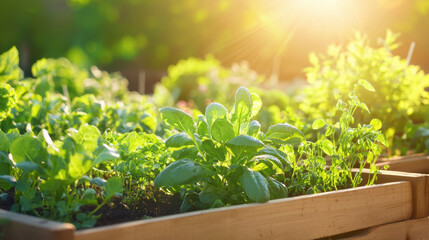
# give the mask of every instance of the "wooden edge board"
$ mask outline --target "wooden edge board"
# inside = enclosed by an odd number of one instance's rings
[[[56,222],[36,217],[12,212],[0,209],[0,218],[1,222],[0,227],[0,231],[3,235],[4,239],[13,240],[37,239],[50,240],[58,239],[65,240],[73,240],[74,238],[75,228],[73,224]]]
[[[369,228],[361,231],[357,234],[349,236],[335,236],[330,239],[356,240],[376,240],[380,239],[401,240],[414,240],[429,239],[429,218],[422,218],[420,219],[416,219],[410,220],[387,224],[382,225]]]
[[[407,154],[402,156],[386,157],[380,157],[378,160],[378,162],[395,161],[397,160],[410,159],[420,158],[429,157],[429,155],[425,155],[424,153],[407,153]]]
[[[311,239],[329,236],[382,224],[409,219],[412,215],[412,185],[408,182],[396,182],[366,187],[356,188],[270,201],[262,204],[250,204],[188,213],[146,220],[142,220],[85,230],[77,231],[74,239],[79,240],[101,239],[105,240],[142,239],[185,239],[189,240],[198,239]]]
[[[423,155],[417,155],[413,156],[410,156],[392,159],[381,160],[380,162],[375,165],[381,168],[386,165],[390,165],[389,166],[388,170],[419,173],[429,173],[429,156]]]
[[[412,173],[396,171],[384,170],[380,170],[377,175],[377,179],[376,184],[400,181],[407,181],[411,182],[412,186],[413,196],[413,218],[423,218],[429,216],[429,175],[416,173]],[[362,174],[363,182],[366,182],[370,173],[370,169],[363,169]],[[359,169],[353,169],[354,172],[359,171]]]

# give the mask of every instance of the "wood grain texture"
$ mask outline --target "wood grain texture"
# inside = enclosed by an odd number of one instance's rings
[[[423,218],[429,216],[429,178],[427,174],[412,173],[396,171],[385,170],[381,170],[377,176],[376,184],[385,183],[399,181],[407,181],[411,182],[412,186],[413,196],[413,218]],[[366,182],[369,174],[369,169],[363,169],[362,178],[363,176],[363,182]],[[352,171],[358,171],[356,168]]]
[[[397,157],[386,159],[380,159],[378,163],[376,165],[380,167],[381,168],[385,165],[389,165],[389,169],[388,170],[408,172],[417,173],[422,173],[429,174],[429,156],[428,156],[421,154],[412,154],[414,155]]]
[[[14,240],[24,240],[28,239],[35,240],[73,240],[74,238],[75,229],[74,225],[66,223],[61,223],[43,219],[31,216],[11,212],[0,209],[0,218],[2,223],[0,225],[0,231],[3,235],[3,239]]]
[[[417,219],[398,222],[369,228],[353,236],[347,237],[335,237],[332,239],[355,240],[376,240],[380,239],[399,240],[420,240],[429,239],[429,218],[423,218],[421,219]]]
[[[263,204],[252,204],[201,211],[147,220],[143,220],[86,230],[78,231],[75,236],[75,240],[87,240],[100,239],[104,240],[161,239],[189,240],[196,239],[247,239],[311,239],[329,236],[387,223],[409,219],[412,215],[412,185],[408,182],[397,182],[367,187],[357,188],[271,201]]]

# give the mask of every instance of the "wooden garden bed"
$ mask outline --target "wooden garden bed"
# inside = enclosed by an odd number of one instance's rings
[[[380,159],[378,163],[377,162],[377,166],[382,167],[385,165],[389,165],[389,169],[388,170],[408,172],[429,174],[429,156],[421,154],[412,154],[410,155],[391,158],[386,158]]]
[[[63,224],[0,210],[0,218],[11,220],[0,226],[6,239],[67,239],[83,240],[96,239],[111,240],[142,239],[310,239],[324,237],[410,219],[414,213],[414,196],[418,193],[413,193],[412,177],[409,181],[402,181],[312,195],[308,195],[277,200],[261,204],[252,204],[200,211],[145,220],[141,220],[85,230],[75,231],[71,224]]]
[[[384,171],[381,171],[382,173],[379,178],[378,184],[379,183],[391,182],[393,179],[398,180],[398,178],[392,175],[401,176],[413,176],[413,192],[418,192],[420,193],[418,197],[414,196],[415,205],[418,206],[413,214],[413,218],[418,218],[425,217],[429,216],[429,156],[421,154],[410,154],[412,155],[391,158],[387,159],[381,159],[377,165],[381,168],[385,165],[389,165],[389,174],[383,174]]]
[[[423,218],[429,216],[429,178],[427,174],[411,173],[396,171],[385,170],[381,170],[377,176],[376,184],[388,183],[398,181],[408,181],[412,184],[413,200],[413,211],[412,218]],[[363,169],[362,178],[363,176],[363,182],[366,182],[369,171],[368,169]],[[357,172],[357,169],[353,170]]]
[[[416,240],[429,239],[429,218],[423,218],[421,219],[416,219],[387,224],[373,227],[356,232],[353,234],[348,234],[351,236],[336,236],[331,239],[356,240],[375,240],[379,239],[400,240]]]

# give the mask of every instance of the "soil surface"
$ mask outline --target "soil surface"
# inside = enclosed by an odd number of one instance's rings
[[[101,214],[101,217],[97,220],[97,224],[94,226],[101,226],[135,220],[145,219],[155,217],[170,215],[179,213],[179,209],[181,205],[182,201],[179,195],[168,195],[161,191],[153,190],[154,198],[146,199],[141,199],[141,201],[130,202],[128,203],[121,198],[117,198],[108,205],[103,206],[96,214]]]
[[[6,199],[0,199],[0,209],[3,209],[10,210],[12,206],[14,203],[14,189],[9,189],[11,190],[6,191],[7,195]]]
[[[117,197],[112,201],[102,207],[95,215],[102,215],[97,221],[95,227],[108,225],[118,223],[144,219],[175,214],[179,213],[179,209],[181,205],[182,201],[179,194],[174,195],[170,195],[156,189],[150,189],[150,198],[137,198],[129,199]],[[14,202],[14,192],[12,188],[11,190],[7,191],[8,195],[6,199],[0,199],[0,209],[10,210]],[[81,212],[89,213],[95,208],[92,206],[81,207]]]

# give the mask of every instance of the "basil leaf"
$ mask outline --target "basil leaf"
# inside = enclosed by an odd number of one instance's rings
[[[200,165],[189,159],[182,159],[176,161],[172,163],[167,167],[156,177],[154,181],[155,187],[159,187],[164,186],[164,187],[173,186],[180,186],[180,185],[196,183],[197,182],[207,175],[207,171]]]
[[[268,187],[268,183],[267,179],[258,172],[248,169],[248,171],[245,171],[243,175],[241,176],[240,181],[241,184],[247,196],[252,200],[256,202],[265,202],[269,200],[270,199],[270,195]]]

